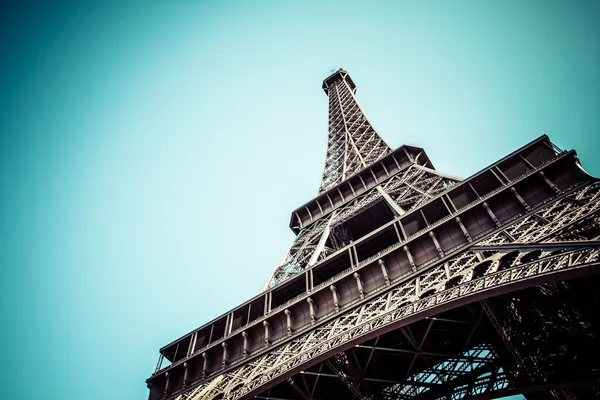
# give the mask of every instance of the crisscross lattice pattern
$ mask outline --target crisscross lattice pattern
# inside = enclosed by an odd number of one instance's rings
[[[338,184],[392,151],[389,147],[376,132],[363,112],[354,95],[354,91],[347,80],[347,73],[343,70],[339,72],[339,79],[328,89],[329,101],[329,129],[328,142],[325,165],[319,192],[323,192]]]

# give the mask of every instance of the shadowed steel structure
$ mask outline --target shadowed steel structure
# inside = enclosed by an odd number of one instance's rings
[[[598,277],[600,258],[600,182],[583,171],[574,152],[559,149],[544,135],[464,180],[436,171],[423,149],[405,145],[392,151],[374,130],[355,98],[356,86],[346,71],[339,69],[325,79],[322,86],[329,98],[329,137],[324,172],[317,197],[292,212],[290,227],[297,235],[288,253],[257,296],[162,348],[156,371],[147,381],[150,400],[249,399],[427,399],[492,398],[521,393],[529,399],[585,399],[600,396],[600,363],[594,349],[598,347],[600,328]]]
[[[394,215],[402,215],[406,209],[421,203],[458,179],[435,171],[424,151],[418,147],[404,146],[388,158],[388,162],[379,164],[384,168],[383,172],[388,172],[386,164],[395,163],[388,168],[399,168],[412,163],[417,169],[401,182],[402,177],[396,177],[382,187],[378,186],[379,178],[374,170],[367,168],[393,152],[373,128],[355,97],[356,86],[346,71],[339,69],[323,81],[323,89],[329,98],[329,127],[328,144],[323,175],[319,190],[319,197],[293,212],[290,227],[299,234],[282,262],[262,289],[272,287],[304,270],[307,265],[311,266],[353,238],[357,232],[350,232],[343,223],[375,201],[383,199]],[[346,198],[352,198],[351,202],[346,203]]]

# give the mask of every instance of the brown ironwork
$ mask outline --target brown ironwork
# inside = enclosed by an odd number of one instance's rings
[[[422,148],[406,145],[392,151],[375,132],[356,100],[356,86],[346,71],[337,69],[322,85],[329,98],[329,137],[324,173],[317,197],[293,211],[289,227],[298,235],[282,263],[278,266],[259,295],[162,348],[158,368],[147,381],[151,399],[325,399],[329,398],[382,399],[420,398],[425,399],[492,398],[502,395],[522,393],[529,398],[594,398],[600,394],[600,364],[589,350],[597,347],[600,333],[598,274],[600,270],[600,183],[581,168],[575,152],[560,150],[544,135],[464,180],[436,171]]]

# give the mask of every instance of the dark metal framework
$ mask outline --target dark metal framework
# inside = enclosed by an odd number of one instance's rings
[[[600,395],[600,363],[591,350],[598,347],[600,294],[597,288],[600,259],[600,182],[583,171],[574,151],[561,151],[544,135],[464,180],[436,171],[422,148],[405,145],[392,152],[371,126],[354,96],[356,87],[347,72],[340,69],[324,80],[323,87],[329,98],[329,140],[324,172],[318,196],[292,213],[290,226],[298,237],[259,295],[161,349],[157,371],[147,380],[151,400],[246,399],[426,399],[493,398],[522,392],[528,398],[593,398]]]

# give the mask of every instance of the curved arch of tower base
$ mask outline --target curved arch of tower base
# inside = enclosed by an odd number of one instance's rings
[[[449,399],[463,398],[490,399],[522,393],[529,399],[593,399],[600,394],[600,361],[593,350],[598,342],[600,318],[596,310],[600,307],[599,275],[557,281],[461,305],[446,311],[436,313],[404,326],[361,342],[323,361],[319,361],[257,395],[257,399]]]

